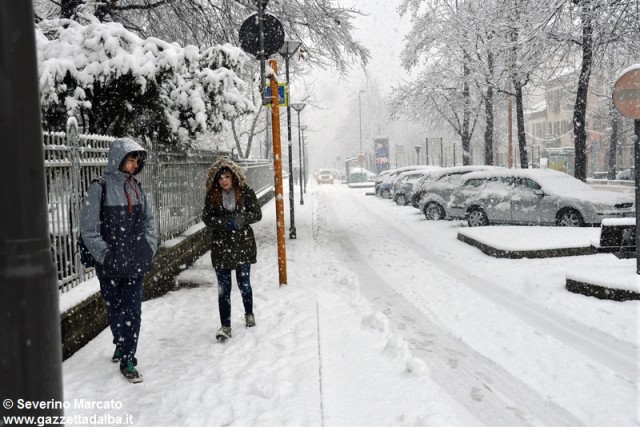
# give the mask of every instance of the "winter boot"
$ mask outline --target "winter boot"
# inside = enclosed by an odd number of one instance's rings
[[[232,327],[223,326],[217,331],[216,335],[216,339],[221,342],[223,342],[232,337],[231,328]]]
[[[119,363],[123,355],[123,353],[122,349],[118,346],[116,346],[114,353],[111,360],[112,362],[113,363]]]
[[[256,326],[255,318],[254,314],[250,313],[249,314],[245,314],[245,317],[246,327],[249,328]]]
[[[121,368],[121,372],[122,374],[129,382],[134,383],[139,383],[143,381],[142,375],[138,372],[136,368],[132,363],[130,360],[125,368]]]

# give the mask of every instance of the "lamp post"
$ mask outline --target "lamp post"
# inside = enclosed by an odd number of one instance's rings
[[[419,155],[421,147],[420,145],[415,145],[414,147],[416,151],[417,155],[417,163],[419,166],[420,162],[420,155]]]
[[[301,134],[300,117],[300,113],[306,105],[305,103],[294,103],[290,106],[297,112],[298,120],[298,130],[299,152],[299,166],[300,188],[300,205],[304,205],[303,192],[303,155]]]
[[[308,155],[306,140],[304,136],[304,132],[307,128],[306,124],[300,127],[302,143],[302,147],[300,153],[303,160],[302,163],[302,172],[303,170],[302,177],[303,175],[302,183],[304,192],[306,193],[306,182],[308,177],[307,174],[308,161],[307,160],[307,153]]]
[[[291,116],[289,103],[287,99],[287,120],[288,142],[289,183],[290,218],[289,239],[295,239],[297,238],[295,223],[294,205],[293,201],[294,197],[293,173],[292,166],[292,157],[291,124]],[[285,41],[278,53],[283,57],[285,61],[286,78],[287,92],[289,89],[289,59],[298,49],[301,44],[300,42],[292,41]]]
[[[425,165],[429,165],[429,156],[428,143],[429,137],[425,138]]]
[[[365,91],[361,89],[358,94],[359,106],[359,158],[358,156],[359,161],[359,165],[361,170],[360,172],[362,172],[363,165],[362,163],[364,159],[364,157],[362,149],[362,118],[361,99],[361,95]]]

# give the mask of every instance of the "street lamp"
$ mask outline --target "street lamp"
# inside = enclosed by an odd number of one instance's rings
[[[290,226],[289,235],[290,239],[296,239],[295,219],[293,197],[294,187],[293,182],[292,159],[291,125],[291,116],[289,103],[287,99],[287,120],[288,140],[289,174],[289,189],[290,211]],[[286,78],[287,92],[289,89],[289,58],[297,51],[301,44],[300,42],[292,41],[285,41],[279,51],[280,55],[284,58],[285,62]]]
[[[419,155],[421,147],[420,145],[415,145],[414,147],[416,151],[417,155],[417,163],[419,166],[420,162],[420,155]]]
[[[306,105],[305,103],[294,103],[290,105],[297,112],[298,120],[298,129],[299,151],[299,165],[300,187],[300,205],[304,205],[303,192],[303,154],[301,138],[300,113]]]

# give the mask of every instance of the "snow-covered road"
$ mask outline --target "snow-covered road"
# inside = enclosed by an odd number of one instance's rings
[[[390,201],[372,197],[354,197],[353,190],[335,187],[319,187],[316,196],[316,235],[320,246],[329,246],[358,276],[362,293],[390,318],[393,327],[405,336],[414,355],[426,361],[437,384],[452,395],[486,425],[572,425],[591,424],[601,415],[602,425],[613,422],[609,410],[603,411],[592,398],[602,393],[617,397],[606,405],[615,405],[618,422],[625,423],[637,415],[636,383],[638,376],[637,329],[637,304],[596,301],[564,291],[563,271],[568,265],[590,267],[595,263],[612,261],[610,255],[534,260],[504,260],[492,259],[456,239],[456,232],[463,222],[429,222],[413,207],[398,207]],[[611,322],[624,323],[624,331],[614,331]],[[602,310],[606,312],[605,316],[593,314]],[[588,417],[573,415],[583,411]],[[512,238],[504,227],[505,238]]]

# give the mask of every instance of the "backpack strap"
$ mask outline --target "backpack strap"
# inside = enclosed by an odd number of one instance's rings
[[[106,182],[104,178],[100,177],[92,180],[91,183],[92,185],[94,182],[98,182],[101,186],[102,191],[101,192],[100,214],[100,216],[102,221],[102,209],[105,201],[106,193]]]

